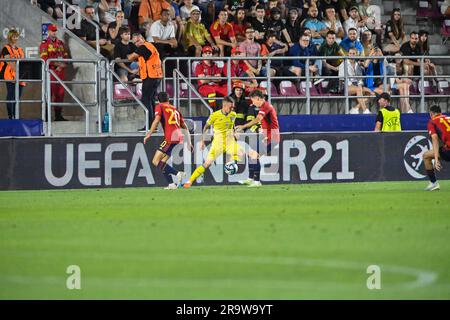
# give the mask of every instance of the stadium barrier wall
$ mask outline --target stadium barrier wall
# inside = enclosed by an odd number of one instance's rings
[[[43,189],[96,188],[109,187],[139,187],[162,186],[166,183],[160,171],[151,165],[151,159],[162,138],[155,135],[145,147],[141,137],[81,138],[0,138],[0,190]],[[280,143],[271,156],[262,156],[261,161],[263,168],[261,179],[264,183],[358,182],[367,181],[393,181],[425,179],[424,169],[421,155],[432,146],[425,131],[395,133],[311,133],[307,134],[293,133],[284,133]],[[196,148],[194,153],[187,152],[187,146],[178,145],[173,152],[173,165],[190,175],[197,165],[201,164],[208,150],[200,150],[198,144],[199,135],[195,135],[193,141]],[[248,166],[245,162],[240,165],[240,173],[228,177],[223,171],[224,158],[218,158],[216,162],[206,173],[203,180],[199,181],[201,185],[232,184],[247,177]],[[445,162],[443,170],[437,174],[439,179],[450,179],[450,167]]]

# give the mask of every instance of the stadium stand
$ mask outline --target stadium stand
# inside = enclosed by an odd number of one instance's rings
[[[67,123],[49,121],[44,123],[44,133],[49,134],[96,134],[101,132],[100,126],[105,112],[109,111],[111,124],[110,129],[112,133],[137,133],[145,118],[144,109],[139,100],[142,94],[137,80],[130,76],[127,81],[120,80],[114,73],[116,61],[102,55],[102,46],[114,47],[114,39],[110,38],[100,41],[100,35],[116,29],[115,13],[123,9],[125,17],[122,23],[132,30],[145,34],[145,28],[156,22],[150,17],[143,23],[139,24],[139,10],[148,2],[134,1],[132,5],[126,1],[56,0],[57,7],[52,10],[46,7],[39,11],[39,1],[22,0],[13,2],[0,0],[8,15],[8,19],[0,22],[2,28],[14,27],[25,30],[22,41],[26,50],[26,58],[38,58],[33,51],[45,36],[46,25],[53,23],[59,26],[59,38],[64,39],[70,51],[70,59],[65,84],[67,92],[63,108]],[[449,51],[450,21],[439,10],[443,1],[386,1],[376,0],[369,3],[381,9],[380,16],[383,29],[394,8],[400,8],[407,40],[411,31],[425,30],[429,35],[428,39],[429,55],[437,73],[430,75],[419,71],[409,76],[412,80],[408,98],[414,112],[423,112],[428,101],[440,104],[443,110],[448,111],[449,97],[450,66],[448,56]],[[357,96],[348,96],[342,78],[339,90],[329,90],[330,77],[315,76],[311,74],[294,77],[290,74],[279,73],[273,77],[259,74],[255,78],[261,87],[267,88],[271,101],[282,114],[330,114],[347,113],[356,103]],[[164,59],[165,75],[160,90],[167,90],[183,113],[189,116],[207,116],[210,111],[203,106],[207,98],[199,98],[194,92],[197,82],[192,65],[200,60],[187,56],[184,48],[180,45]],[[30,87],[38,90],[26,90],[21,100],[29,101],[33,98],[40,102],[30,103],[18,103],[20,110],[20,119],[46,119],[48,96],[46,79],[48,75],[39,82],[31,83]],[[81,20],[86,19],[84,12],[85,5],[94,5],[98,17],[99,27],[92,26],[98,46],[90,47],[80,37]],[[183,7],[183,0],[166,2],[163,7],[168,7],[171,15],[171,26],[175,27],[177,36],[180,40],[180,26],[179,9]],[[282,24],[276,22],[266,24],[258,21],[253,29],[281,33]],[[211,29],[210,22],[215,21],[219,15],[207,16],[210,10],[206,10],[202,10],[202,20],[206,25],[205,31]],[[374,80],[383,79],[383,89],[389,90],[390,76],[382,73],[371,75]],[[371,113],[376,113],[374,97],[366,96]],[[240,75],[222,80],[230,92],[232,80],[238,79]],[[184,77],[177,77],[180,83],[173,84],[173,69],[178,70]],[[292,8],[297,1],[285,0],[280,8]],[[319,1],[319,17],[323,16],[327,7]],[[317,40],[318,34],[315,30],[301,29]],[[255,8],[246,11],[248,22],[255,22],[251,17]],[[287,21],[289,10],[280,10],[282,20]],[[401,97],[393,91],[394,104],[398,105]],[[28,22],[18,18],[25,13],[32,18]],[[225,64],[230,57],[217,58],[216,62]],[[5,108],[0,108],[0,118],[7,118]],[[270,19],[270,9],[266,7],[266,20]],[[385,68],[394,59],[384,59]],[[280,59],[286,67],[292,60]],[[0,95],[5,97],[4,86],[0,86]],[[364,81],[368,76],[363,72],[359,77]],[[193,90],[187,90],[189,81],[193,86]],[[269,60],[263,58],[263,64],[271,64]],[[371,46],[376,46],[374,33]],[[287,42],[282,35],[278,41]],[[371,26],[362,24],[361,30]],[[41,92],[42,96],[38,98],[36,92]],[[370,58],[360,57],[364,62]],[[198,1],[193,1],[193,5],[198,5]],[[425,59],[417,58],[425,64]],[[398,77],[408,77],[403,73]]]

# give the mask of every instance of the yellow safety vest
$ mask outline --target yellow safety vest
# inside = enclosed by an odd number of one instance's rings
[[[380,111],[382,112],[383,118],[383,122],[381,132],[386,132],[401,131],[400,115],[400,111],[397,109],[393,110],[395,111],[390,111],[383,107]]]

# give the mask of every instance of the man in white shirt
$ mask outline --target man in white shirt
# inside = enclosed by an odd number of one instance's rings
[[[178,44],[175,35],[175,28],[174,24],[170,20],[170,11],[166,9],[162,9],[161,19],[154,22],[147,33],[147,41],[152,43],[157,49],[160,55],[161,60],[162,60],[169,55],[176,55],[177,51]]]
[[[368,29],[366,26],[366,20],[359,20],[359,14],[358,9],[356,6],[352,6],[349,11],[349,17],[344,23],[344,29],[346,34],[348,34],[349,28],[353,28],[357,29],[357,34],[358,40],[359,40],[363,32]]]

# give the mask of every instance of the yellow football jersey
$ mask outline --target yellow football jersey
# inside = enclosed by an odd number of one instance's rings
[[[225,138],[229,138],[234,137],[234,125],[236,118],[236,112],[233,111],[226,115],[221,112],[223,111],[219,110],[210,115],[206,123],[213,126],[214,132],[214,139],[218,139],[225,140]]]

